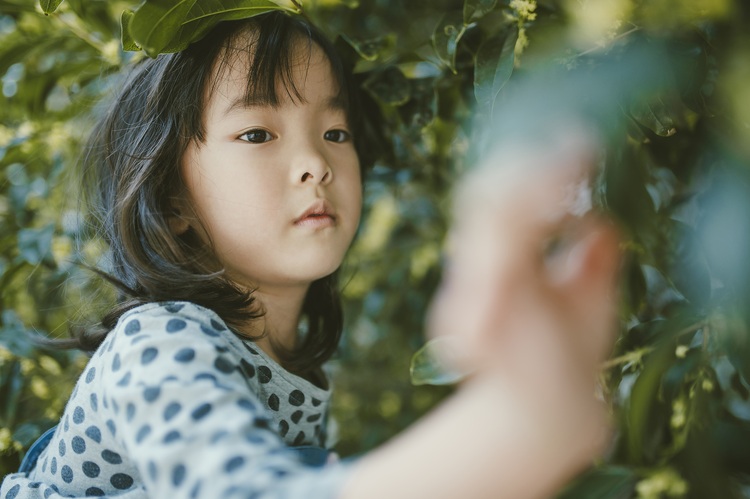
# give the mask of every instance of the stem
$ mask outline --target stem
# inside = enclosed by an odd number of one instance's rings
[[[625,37],[631,34],[640,30],[642,28],[636,26],[629,30],[614,37],[610,42],[610,43]],[[573,58],[578,58],[601,49],[604,47],[593,47],[573,56]]]
[[[613,367],[629,362],[637,362],[641,361],[642,357],[647,354],[652,352],[654,349],[654,347],[645,347],[640,349],[624,354],[618,357],[614,358],[602,363],[601,368],[603,370],[607,370]]]
[[[97,40],[79,26],[69,21],[63,13],[57,16],[58,20],[68,27],[70,31],[80,39],[90,45],[99,52],[103,51],[102,50],[102,43],[98,40]]]

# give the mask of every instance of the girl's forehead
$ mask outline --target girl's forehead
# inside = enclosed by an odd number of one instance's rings
[[[277,61],[269,61],[267,56],[256,53],[257,43],[257,33],[243,33],[231,40],[220,53],[214,64],[206,91],[207,103],[218,95],[230,96],[233,100],[243,96],[246,104],[278,105],[288,99],[300,102],[304,101],[304,89],[314,79],[332,89],[332,93],[338,93],[339,83],[332,70],[331,63],[322,49],[315,43],[298,35],[291,42],[289,51]]]

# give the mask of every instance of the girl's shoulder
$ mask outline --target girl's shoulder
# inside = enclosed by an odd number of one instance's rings
[[[144,383],[165,377],[181,379],[202,373],[220,377],[231,375],[242,365],[246,364],[250,354],[245,345],[216,313],[206,308],[190,302],[154,302],[138,306],[123,314],[90,360],[89,365],[114,375],[105,378],[108,383],[118,386],[126,386],[137,377]]]
[[[218,314],[211,310],[195,303],[184,301],[170,301],[166,302],[150,302],[135,307],[124,313],[118,321],[112,332],[122,331],[125,335],[134,336],[155,323],[162,323],[166,318],[164,332],[170,334],[178,333],[187,327],[187,321],[198,323],[211,333],[205,332],[210,336],[215,336],[224,331],[229,331],[228,327]]]
[[[175,346],[190,342],[208,344],[239,347],[242,342],[219,316],[211,310],[190,302],[178,301],[148,303],[135,307],[123,314],[100,347],[97,354],[102,355],[108,352],[129,350],[141,343],[166,342]]]

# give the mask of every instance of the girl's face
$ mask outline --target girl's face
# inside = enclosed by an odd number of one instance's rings
[[[242,51],[234,51],[229,64],[218,74],[204,111],[205,143],[192,143],[184,154],[181,171],[187,191],[178,208],[183,222],[195,229],[210,246],[231,280],[244,287],[261,289],[306,285],[333,272],[340,264],[358,226],[361,206],[361,183],[359,162],[349,130],[346,113],[337,99],[338,87],[327,59],[319,47],[299,43],[292,72],[293,82],[302,99],[292,100],[281,84],[278,107],[265,104],[246,105],[244,100],[247,84],[247,55]]]

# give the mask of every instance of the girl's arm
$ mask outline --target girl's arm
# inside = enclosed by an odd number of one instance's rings
[[[459,194],[450,265],[431,310],[429,329],[433,336],[452,336],[461,351],[459,366],[476,373],[442,406],[393,441],[360,460],[344,490],[343,498],[534,498],[549,497],[601,452],[607,440],[606,408],[594,398],[596,368],[608,351],[613,337],[619,255],[617,232],[611,222],[596,215],[573,216],[569,214],[577,196],[571,196],[588,176],[587,159],[577,148],[552,156],[537,155],[534,165],[520,164],[525,168],[485,168],[468,180]]]

